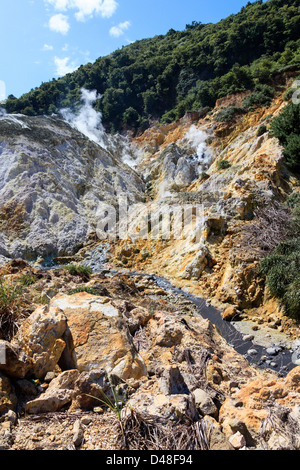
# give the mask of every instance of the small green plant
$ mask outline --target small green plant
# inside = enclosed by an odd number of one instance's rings
[[[5,339],[9,341],[14,335],[17,329],[18,322],[20,318],[20,309],[22,302],[23,286],[17,283],[13,284],[7,281],[2,277],[0,277],[0,333]]]
[[[220,170],[226,169],[230,167],[231,166],[229,162],[226,160],[220,160],[217,164],[217,168]]]
[[[84,292],[89,293],[89,294],[98,296],[99,294],[99,292],[95,289],[91,287],[79,286],[78,288],[72,289],[68,291],[68,295],[72,295],[77,293]]]
[[[26,287],[33,285],[36,281],[37,283],[37,277],[34,275],[30,274],[26,274],[22,276],[19,281],[20,285]]]
[[[87,394],[85,395],[98,401],[103,405],[108,407],[116,416],[118,420],[123,440],[125,443],[125,436],[123,423],[122,410],[126,407],[127,401],[127,395],[129,388],[127,387],[124,393],[121,393],[121,380],[114,376],[113,378],[107,374],[107,378],[110,386],[110,390],[112,397],[111,399],[109,395],[101,390],[102,398],[97,397]]]
[[[77,265],[70,265],[65,268],[72,276],[79,276],[83,278],[90,279],[91,276],[93,272],[91,268],[87,266]]]
[[[267,126],[265,125],[260,125],[257,131],[257,137],[259,137],[267,132]]]
[[[206,172],[202,172],[200,176],[200,180],[203,181],[205,181],[210,178],[210,174],[209,176]]]
[[[103,398],[96,397],[92,395],[87,394],[85,395],[100,402],[105,406],[109,408],[114,412],[120,422],[122,417],[121,414],[122,408],[123,410],[126,405],[127,400],[128,386],[123,394],[122,387],[121,379],[115,376],[111,377],[109,374],[105,374],[109,383],[110,390],[112,398],[110,398],[109,394],[100,389],[100,392]]]

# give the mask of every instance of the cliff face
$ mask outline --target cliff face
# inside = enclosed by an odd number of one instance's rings
[[[8,257],[21,257],[33,260],[40,256],[44,258],[59,254],[71,254],[80,245],[84,244],[90,232],[95,229],[95,215],[100,202],[115,204],[118,192],[125,191],[131,202],[142,201],[144,184],[135,172],[121,161],[117,156],[105,150],[57,117],[29,117],[21,115],[7,115],[0,118],[0,255],[3,262]]]
[[[218,122],[216,116],[226,106],[237,106],[244,96],[234,95],[218,101],[216,108],[204,118],[187,117],[176,124],[154,128],[147,131],[135,141],[144,151],[145,158],[140,164],[139,171],[145,173],[149,193],[152,199],[148,210],[162,217],[176,207],[190,207],[193,212],[200,211],[196,223],[187,219],[185,232],[179,237],[169,236],[161,230],[159,236],[150,233],[147,239],[138,241],[133,237],[115,244],[113,261],[121,266],[143,270],[165,276],[180,286],[211,299],[215,304],[224,307],[233,304],[238,311],[253,309],[253,316],[259,313],[269,322],[278,320],[279,329],[291,328],[291,321],[283,317],[280,311],[268,297],[264,284],[257,274],[257,267],[261,254],[254,239],[245,244],[245,236],[257,222],[256,213],[259,207],[270,207],[274,204],[283,203],[291,192],[299,190],[299,182],[284,166],[282,149],[275,138],[269,133],[269,125],[272,117],[278,115],[286,104],[281,96],[277,97],[270,105],[242,115],[238,114],[229,122]],[[196,158],[198,168],[192,175],[189,170],[189,158]],[[180,162],[181,154],[185,155],[185,167]],[[135,221],[135,227],[142,225],[142,217],[139,222]],[[280,320],[272,318],[272,314],[279,315]],[[185,150],[188,141],[190,146],[189,151]],[[171,214],[171,224],[176,225]]]

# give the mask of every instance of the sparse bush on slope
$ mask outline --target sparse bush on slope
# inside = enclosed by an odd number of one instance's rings
[[[262,259],[259,266],[260,273],[266,280],[266,284],[271,295],[277,298],[285,309],[285,313],[289,316],[300,320],[300,202],[300,194],[294,194],[288,199],[288,203],[292,210],[292,217],[290,229],[289,238],[278,245],[271,254]]]
[[[0,278],[0,339],[2,338],[9,341],[14,335],[16,333],[21,316],[21,309],[23,292],[24,286],[20,283],[11,283],[5,279],[2,275]]]
[[[285,107],[278,117],[274,118],[271,124],[271,128],[273,135],[279,139],[280,144],[284,147],[284,151],[283,151],[287,167],[296,172],[300,172],[300,105],[291,103]]]

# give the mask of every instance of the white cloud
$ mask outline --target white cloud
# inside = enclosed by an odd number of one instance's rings
[[[70,62],[69,63],[70,59],[69,57],[61,58],[55,57],[54,60],[56,67],[56,75],[59,76],[63,76],[67,74],[72,72],[78,68],[78,66],[76,66],[74,62]]]
[[[58,32],[62,34],[67,34],[70,28],[70,25],[68,21],[68,17],[65,15],[61,14],[57,14],[57,15],[52,16],[49,21],[49,28],[53,31]]]
[[[119,37],[124,34],[125,31],[129,28],[131,24],[129,21],[124,21],[126,22],[121,23],[117,26],[113,26],[110,30],[109,32],[111,36],[118,37]]]
[[[53,50],[53,46],[52,45],[44,44],[43,49],[43,51],[51,51]]]
[[[118,6],[117,0],[44,0],[49,4],[53,5],[56,10],[65,12],[71,9],[76,9],[75,17],[79,21],[84,21],[88,18],[92,17],[95,15],[100,14],[104,18],[110,18],[115,12]]]

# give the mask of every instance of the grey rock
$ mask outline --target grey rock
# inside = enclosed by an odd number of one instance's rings
[[[195,402],[196,406],[200,411],[202,415],[209,415],[215,417],[217,417],[218,413],[218,410],[216,406],[211,398],[204,390],[200,389],[197,389],[192,392]]]
[[[0,117],[0,206],[5,212],[7,221],[0,234],[0,254],[3,263],[8,257],[33,259],[61,254],[72,254],[77,247],[86,241],[88,234],[96,230],[98,205],[104,202],[117,206],[119,193],[126,193],[129,203],[142,202],[144,184],[136,172],[121,161],[117,147],[114,154],[89,139],[58,117],[40,116],[36,117],[7,115]]]
[[[78,447],[83,443],[84,439],[84,433],[81,422],[79,419],[75,421],[73,429],[73,443],[75,447]]]
[[[252,341],[254,338],[254,336],[252,335],[244,335],[243,337],[243,341]]]
[[[271,348],[267,348],[266,352],[268,352],[266,353],[273,356],[277,355],[278,351],[279,350],[275,347],[269,347]]]
[[[246,440],[244,436],[238,431],[235,434],[229,438],[229,441],[232,446],[237,450],[242,448],[246,446]]]
[[[255,349],[249,349],[247,352],[248,355],[253,356],[254,356],[258,354],[258,351]]]
[[[8,341],[0,340],[0,351],[4,351],[5,356],[5,360],[0,362],[0,370],[9,376],[15,378],[24,378],[28,372],[32,364],[31,360],[20,345],[16,344],[9,343]]]
[[[55,378],[55,373],[53,372],[48,372],[44,378],[44,382],[49,383]]]

